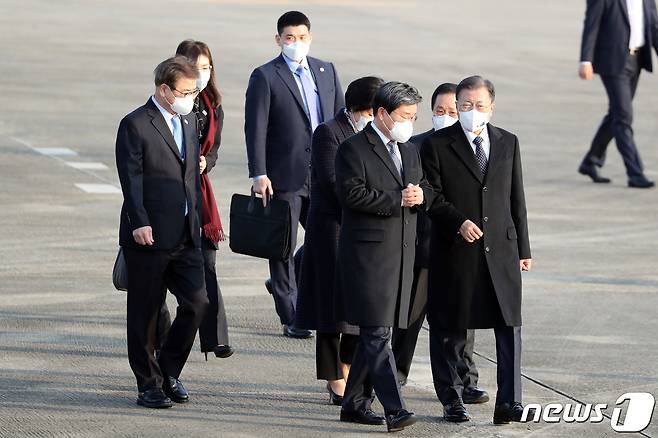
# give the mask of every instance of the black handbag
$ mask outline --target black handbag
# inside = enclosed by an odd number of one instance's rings
[[[232,196],[230,208],[230,236],[229,246],[233,252],[261,258],[277,260],[287,260],[291,252],[291,216],[289,203],[284,200],[270,198],[265,208],[262,204],[262,199],[257,198],[253,192],[251,196],[236,194]]]
[[[113,283],[115,288],[120,291],[127,291],[128,282],[127,279],[127,272],[125,258],[123,251],[123,248],[120,247],[115,262],[113,269],[112,276]]]

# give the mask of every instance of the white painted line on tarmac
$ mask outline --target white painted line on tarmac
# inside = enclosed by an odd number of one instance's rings
[[[108,184],[97,184],[79,183],[75,183],[75,186],[81,190],[87,193],[96,194],[122,194],[121,190],[114,185]]]
[[[57,148],[43,147],[39,148],[35,147],[33,149],[37,152],[44,155],[53,156],[75,156],[79,154],[71,149],[67,148]]]
[[[71,167],[76,169],[97,170],[105,170],[109,167],[103,163],[99,162],[73,162],[67,161],[64,163]]]

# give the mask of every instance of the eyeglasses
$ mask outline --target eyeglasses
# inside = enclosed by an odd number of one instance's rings
[[[455,118],[459,117],[458,116],[458,112],[456,111],[446,111],[442,108],[440,108],[435,111],[434,110],[434,114],[438,116],[442,116],[447,114],[452,117]]]
[[[458,110],[465,112],[471,111],[474,107],[477,111],[484,112],[488,112],[492,104],[485,104],[481,102],[474,103],[469,101],[463,102],[457,102]]]
[[[186,98],[190,96],[197,97],[200,92],[201,91],[197,88],[196,87],[193,91],[185,92],[178,90],[175,88],[171,87],[172,92],[175,91],[182,95],[181,97]]]

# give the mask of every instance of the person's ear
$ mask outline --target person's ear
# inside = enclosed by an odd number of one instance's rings
[[[275,42],[277,46],[281,47],[281,38],[279,34],[275,34]]]
[[[307,44],[308,43],[310,45],[313,39],[313,35],[311,31],[309,31],[308,36]]]

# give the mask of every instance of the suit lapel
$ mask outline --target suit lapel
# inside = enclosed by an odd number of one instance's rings
[[[620,3],[620,7],[622,11],[622,14],[626,22],[629,26],[630,28],[630,21],[628,7],[626,0],[616,0]],[[645,3],[643,0],[643,4]]]
[[[283,55],[281,55],[277,58],[278,62],[275,64],[277,71],[277,73],[282,80],[289,89],[293,96],[304,113],[306,115],[306,111],[303,99],[296,81],[286,62],[283,58]],[[307,116],[308,119],[308,113]]]
[[[151,100],[151,99],[147,102],[148,112],[152,118],[151,122],[156,129],[164,139],[173,153],[175,154],[178,160],[182,163],[182,161],[178,147],[176,144],[172,133],[159,110]]]
[[[404,185],[402,179],[386,147],[379,136],[369,124],[364,130],[365,135],[366,137],[373,147],[373,150],[377,156],[381,159],[391,173],[399,183],[400,185]]]
[[[323,121],[327,121],[333,117],[334,108],[327,108],[328,100],[323,97],[328,96],[328,92],[331,88],[327,81],[328,75],[326,69],[318,64],[320,63],[315,58],[307,57],[308,64],[313,76],[318,92],[318,98],[320,101],[320,105],[322,112]]]
[[[468,142],[467,138],[462,129],[460,124],[455,124],[453,130],[452,141],[450,145],[451,147],[465,165],[479,182],[482,183],[483,179],[482,175],[473,151]]]
[[[502,141],[502,134],[499,129],[489,124],[487,126],[489,136],[490,150],[487,173],[484,180],[488,180],[493,173],[495,173],[497,168],[501,162],[504,155],[506,145]]]

